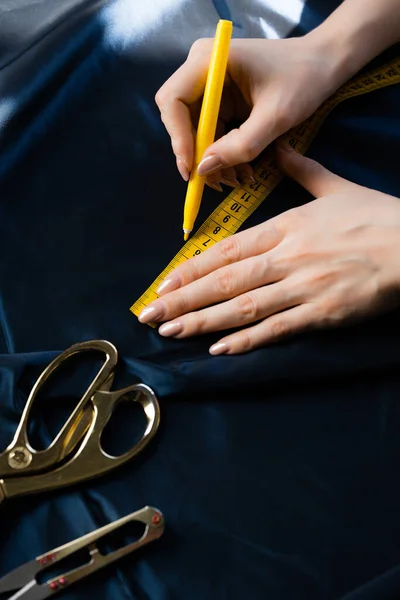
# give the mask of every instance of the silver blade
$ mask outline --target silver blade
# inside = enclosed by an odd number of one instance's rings
[[[43,600],[55,592],[47,586],[38,584],[34,579],[26,585],[16,593],[7,600]]]
[[[34,579],[36,574],[40,571],[41,568],[35,559],[34,559],[15,569],[0,579],[0,593],[10,592],[21,588]]]

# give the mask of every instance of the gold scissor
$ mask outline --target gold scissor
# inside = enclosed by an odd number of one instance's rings
[[[111,391],[118,354],[116,349],[109,341],[95,340],[75,344],[55,358],[42,373],[34,385],[28,398],[13,440],[4,452],[0,454],[0,503],[9,498],[51,490],[67,486],[102,475],[130,460],[143,450],[156,433],[160,420],[160,411],[157,399],[150,387],[141,383],[115,391]],[[28,437],[28,420],[34,402],[39,390],[55,370],[71,357],[87,351],[101,351],[105,356],[104,363],[64,425],[49,447],[44,450],[34,450],[30,444]],[[105,452],[101,445],[101,436],[117,404],[124,401],[132,401],[142,406],[146,419],[146,427],[142,437],[130,450],[119,456],[113,456]]]

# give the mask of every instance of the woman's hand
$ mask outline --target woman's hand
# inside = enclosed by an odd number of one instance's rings
[[[320,165],[288,148],[278,147],[277,156],[282,170],[296,180],[318,199],[298,208],[292,209],[264,223],[226,239],[175,269],[159,288],[160,298],[143,310],[139,318],[141,322],[167,322],[158,329],[161,335],[183,338],[197,334],[241,327],[242,329],[222,339],[209,350],[213,354],[230,354],[241,353],[305,330],[335,326],[353,320],[358,320],[400,304],[400,199],[352,183],[330,172]]]
[[[250,39],[234,39],[231,43],[227,74],[216,135],[218,139],[207,149],[198,168],[198,173],[207,177],[206,181],[212,188],[221,190],[220,181],[233,187],[237,186],[239,179],[243,182],[251,178],[252,170],[249,163],[276,138],[311,115],[325,99],[331,95],[348,77],[341,54],[341,45],[332,48],[330,42],[321,42],[322,36],[312,33],[305,37],[280,40]],[[201,39],[194,43],[185,62],[168,80],[157,93],[156,102],[160,110],[162,120],[169,134],[179,170],[183,178],[187,181],[193,165],[195,130],[198,121],[211,53],[213,40]],[[232,130],[232,124],[242,124]]]

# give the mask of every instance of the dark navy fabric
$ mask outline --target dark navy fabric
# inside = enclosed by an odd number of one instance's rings
[[[0,576],[29,559],[148,504],[156,506],[166,515],[164,538],[63,593],[65,599],[206,600],[387,600],[400,597],[400,402],[400,315],[399,310],[341,330],[311,333],[240,356],[211,357],[207,349],[219,334],[179,341],[161,338],[154,329],[139,324],[128,309],[181,247],[182,207],[186,186],[177,172],[168,137],[153,99],[156,91],[184,59],[192,41],[213,32],[219,16],[235,19],[235,36],[263,35],[247,25],[256,22],[261,3],[249,1],[240,13],[237,2],[178,2],[175,13],[158,0],[149,22],[135,18],[145,3],[132,0],[114,2],[1,0],[0,9],[0,448],[9,444],[30,389],[42,369],[60,352],[78,341],[103,338],[115,344],[121,357],[114,388],[141,381],[152,387],[160,400],[162,420],[158,435],[138,459],[106,477],[66,490],[8,501],[0,509]],[[329,117],[307,153],[341,176],[400,197],[398,154],[400,138],[400,85],[344,102]],[[39,447],[48,444],[89,380],[87,371],[78,369],[48,388],[31,426]],[[286,180],[248,221],[247,227],[311,198],[299,186]],[[320,23],[334,8],[334,2],[309,1],[293,34],[299,35]],[[128,445],[136,436],[135,415],[120,417],[109,436],[110,444]],[[207,188],[199,223],[221,199],[220,195]]]

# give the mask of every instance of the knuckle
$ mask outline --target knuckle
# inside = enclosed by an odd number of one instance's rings
[[[285,321],[285,320],[281,318],[273,320],[270,324],[270,328],[271,336],[274,338],[281,338],[289,334],[289,329],[288,325]]]
[[[207,333],[209,329],[208,327],[208,323],[205,315],[203,311],[199,311],[201,312],[195,313],[194,324],[194,331],[197,333]]]
[[[254,295],[248,293],[244,294],[237,299],[237,309],[240,320],[246,322],[250,322],[256,320],[259,312],[257,303]]]
[[[315,289],[319,289],[328,285],[332,282],[332,273],[321,269],[314,269],[309,275],[309,284]],[[304,250],[301,254],[302,258],[307,258],[308,254]]]
[[[165,103],[168,95],[164,85],[157,92],[155,96],[155,101],[158,107],[161,108]]]
[[[339,297],[335,294],[327,294],[324,298],[320,300],[319,305],[319,320],[322,324],[329,325],[333,324],[343,319],[346,312],[346,306]]]
[[[258,145],[250,143],[247,139],[239,138],[236,143],[237,152],[240,157],[241,162],[246,163],[250,162],[256,158],[259,153],[261,149]],[[241,130],[237,130],[237,135],[239,136]]]
[[[215,278],[216,288],[218,293],[225,297],[229,297],[233,292],[235,288],[235,277],[232,269],[224,269],[216,273]]]
[[[196,259],[199,257],[193,257],[185,263],[174,269],[173,273],[173,277],[179,280],[180,286],[184,286],[195,281],[200,278],[200,272],[198,264]]]
[[[197,280],[201,278],[201,271],[199,267],[198,260],[199,257],[193,257],[191,264],[187,263],[187,269],[182,270],[182,276],[184,284],[192,282]]]
[[[210,47],[211,41],[209,38],[198,38],[192,45],[189,52],[189,56],[197,55],[202,54],[206,49],[207,51]]]
[[[240,258],[240,250],[239,245],[237,241],[234,237],[230,237],[220,242],[219,247],[219,251],[221,258],[225,261],[229,263],[237,262]]]
[[[234,159],[236,163],[244,164],[250,162],[257,157],[262,149],[261,145],[253,140],[249,140],[247,135],[245,135],[244,130],[240,128],[233,129],[225,135],[226,144],[229,144],[230,151],[235,157]]]
[[[239,154],[242,161],[243,162],[248,163],[252,161],[257,157],[258,153],[257,149],[248,146],[244,144],[243,143],[240,149],[239,147]]]
[[[248,272],[247,277],[249,281],[256,281],[263,282],[267,280],[271,270],[271,262],[267,255],[262,255],[255,258],[250,264]]]
[[[296,270],[298,263],[298,257],[296,253],[293,253],[292,249],[289,244],[283,242],[278,249],[271,252],[270,263],[270,272],[274,276],[279,278],[283,278],[294,272]]]
[[[289,231],[293,230],[297,231],[301,230],[305,220],[305,216],[304,212],[301,207],[295,207],[297,208],[290,209],[279,215],[278,222],[280,228]]]
[[[308,264],[314,255],[312,244],[311,242],[300,235],[295,234],[295,235],[288,236],[287,240],[281,246],[278,259],[281,263],[281,266],[286,265],[291,266]],[[311,271],[307,276],[311,278]]]
[[[253,343],[250,334],[248,330],[243,330],[238,337],[237,344],[237,349],[242,352],[246,352],[252,349],[253,347]]]
[[[205,315],[203,311],[199,311],[197,312],[193,312],[186,315],[185,320],[185,332],[189,335],[205,333],[207,332],[207,321]]]

